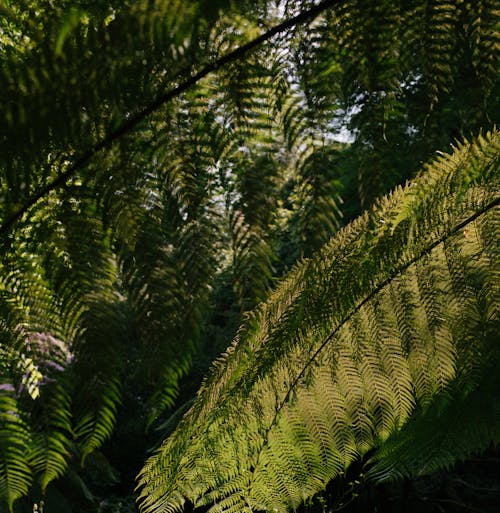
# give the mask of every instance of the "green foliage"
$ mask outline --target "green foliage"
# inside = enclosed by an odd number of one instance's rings
[[[338,229],[392,188],[412,176],[437,150],[448,151],[450,143],[490,130],[499,119],[498,10],[493,0],[348,1],[155,1],[0,0],[0,365],[1,418],[0,497],[9,506],[30,491],[62,504],[70,500],[64,489],[74,490],[82,510],[96,506],[80,464],[91,465],[113,432],[128,429],[123,410],[136,408],[133,439],[143,439],[144,432],[171,431],[177,400],[188,403],[197,378],[230,339],[241,316],[267,298],[276,280],[299,259],[314,255]],[[302,336],[312,343],[333,322],[330,311],[344,311],[387,271],[391,277],[398,264],[389,258],[385,272],[377,267],[391,247],[417,255],[440,215],[447,227],[449,204],[437,200],[434,182],[407,191],[403,205],[396,192],[386,232],[367,214],[339,237],[352,238],[352,254],[333,274],[312,268],[332,262],[335,243],[293,272],[267,303],[283,311],[271,321],[265,306],[257,307],[237,336],[248,345],[248,362],[256,350],[260,360],[255,369],[237,367],[243,395],[271,377],[269,369],[283,364],[285,384],[289,382],[286,356]],[[435,249],[438,263],[429,275],[439,277],[449,260],[450,282],[426,283],[420,273],[411,283],[390,281],[395,313],[408,346],[425,339],[441,340],[439,366],[428,360],[428,374],[415,383],[415,405],[426,405],[452,378],[456,355],[445,353],[454,337],[489,317],[490,296],[457,326],[446,331],[442,318],[449,319],[442,297],[460,297],[462,288],[474,295],[489,277],[482,259],[474,272],[452,251]],[[380,473],[414,435],[409,427],[393,438],[391,428],[420,413],[404,401],[409,392],[404,386],[386,401],[401,408],[392,416],[382,409],[369,413],[381,439],[389,436],[384,458],[373,467]],[[471,155],[463,146],[452,159],[462,158],[472,173],[453,189],[466,195],[455,199],[462,206],[477,180],[474,170],[487,166],[489,144],[480,139]],[[397,331],[392,324],[370,325],[379,308],[370,300],[341,333],[349,346],[349,333],[362,338],[372,330]],[[371,446],[370,425],[360,418],[358,448],[352,453],[350,434],[343,442],[351,460]],[[317,488],[304,471],[300,449],[288,455],[290,478],[301,473],[309,495]],[[496,261],[489,235],[472,233],[471,252]],[[429,325],[405,326],[414,304],[419,313],[438,303]],[[367,375],[380,367],[384,347],[358,356]],[[445,410],[431,405],[422,414],[422,427]],[[382,396],[388,377],[375,386],[365,411]],[[264,415],[250,417],[248,428],[268,421],[269,411],[256,400]],[[308,430],[295,433],[295,424],[280,426],[308,445]],[[325,470],[311,466],[312,481],[326,482]],[[258,344],[272,323],[269,350]],[[217,464],[233,472],[230,453]],[[487,383],[477,404],[494,394]],[[206,496],[207,503],[223,496],[213,488]],[[435,168],[456,167],[455,160],[442,160]],[[233,474],[243,483],[257,472],[255,464],[249,475]],[[235,356],[224,360],[230,376]],[[415,264],[429,271],[424,257]],[[257,37],[261,43],[240,51]],[[301,379],[315,382],[309,370]],[[425,357],[414,356],[423,369]],[[385,212],[385,202],[372,212]],[[403,463],[398,475],[408,474]]]
[[[53,389],[47,399],[50,403],[46,405],[37,404],[41,415],[45,417],[37,420],[36,425],[38,432],[33,435],[32,452],[30,456],[31,465],[38,478],[38,480],[43,494],[48,484],[65,473],[68,463],[68,457],[71,452],[70,444],[71,426],[71,398],[68,392],[61,383],[56,382],[49,385]]]
[[[381,200],[376,207],[344,229],[311,259],[299,264],[242,327],[233,345],[216,365],[191,408],[177,428],[145,466],[140,477],[142,512],[181,510],[187,500],[197,506],[208,505],[211,511],[287,510],[295,508],[370,451],[376,450],[370,475],[377,479],[393,478],[401,474],[414,475],[442,467],[498,441],[498,351],[494,334],[498,332],[498,201],[499,133],[495,132],[457,147],[453,153],[430,164],[414,182]],[[487,403],[493,408],[487,416],[479,414]],[[455,419],[451,432],[448,426],[450,416]]]
[[[2,389],[0,396],[0,451],[1,455],[0,478],[0,493],[10,510],[14,501],[28,492],[32,478],[27,456],[27,448],[29,441],[29,432],[26,425],[20,417],[17,401],[9,393],[5,393]]]

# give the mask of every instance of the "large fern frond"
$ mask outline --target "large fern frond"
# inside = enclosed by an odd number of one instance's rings
[[[89,2],[18,1],[0,4],[0,193],[1,241],[0,317],[1,379],[17,409],[6,400],[0,408],[6,424],[29,442],[20,482],[0,488],[9,503],[27,489],[28,466],[43,488],[63,473],[70,458],[83,459],[108,438],[114,426],[124,382],[140,383],[148,397],[150,423],[172,404],[206,318],[211,288],[218,273],[229,266],[244,309],[267,295],[274,271],[276,231],[297,234],[285,266],[328,239],[339,223],[337,177],[330,148],[345,115],[358,139],[354,145],[360,193],[366,205],[382,192],[381,179],[394,185],[437,148],[444,148],[451,136],[491,125],[494,102],[497,33],[494,2],[423,0],[414,3],[325,0],[229,2],[225,0],[176,0]],[[451,377],[446,351],[455,335],[442,322],[449,309],[435,307],[434,278],[427,283],[426,272],[412,269],[416,283],[390,282],[395,311],[371,302],[340,335],[365,338],[373,332],[400,334],[418,362],[431,360],[417,342],[423,336],[441,340],[442,376],[430,362],[431,373],[415,380],[418,400],[423,401]],[[225,360],[248,378],[241,382],[243,392],[297,341],[295,327],[314,335],[316,328],[306,328],[308,290],[320,283],[320,292],[333,297],[327,277],[343,291],[352,285],[309,264],[286,282],[294,290],[272,300],[289,324],[276,323],[269,305],[252,318],[240,337],[250,353],[257,349],[262,366],[245,370],[238,358]],[[377,350],[367,347],[367,361],[346,363],[346,382],[364,383],[365,375],[379,381],[365,410],[378,401],[386,379],[380,376]],[[464,277],[470,272],[452,250],[440,254],[434,275],[440,277],[444,260],[450,262],[452,293],[477,290]],[[244,475],[210,491],[203,501],[212,502],[254,478]],[[396,236],[408,225],[408,217],[419,213],[409,202],[392,223]],[[266,321],[276,342],[268,353],[256,338]],[[406,380],[391,398],[410,416]],[[373,327],[372,317],[394,315],[399,328]],[[393,415],[382,408],[373,413],[387,435]],[[297,452],[289,454],[291,465],[311,492]],[[243,493],[225,497],[227,507],[250,507]],[[291,216],[283,220],[280,202],[285,195],[293,204]],[[455,109],[453,94],[463,90],[467,110]],[[342,407],[354,417],[359,393]],[[369,290],[369,282],[356,283],[354,298]],[[370,432],[364,417],[354,418],[361,433]],[[6,469],[22,453],[5,452]],[[231,219],[232,234],[222,235],[223,219]],[[71,401],[51,379],[73,391]],[[360,233],[373,226],[367,218],[357,226]],[[414,227],[410,231],[414,244],[424,236]],[[360,448],[370,447],[368,434],[361,436]],[[316,277],[302,285],[299,275]],[[346,434],[345,451],[354,451]],[[362,275],[372,275],[367,262]],[[287,384],[294,380],[282,369]]]
[[[415,182],[385,198],[372,210],[343,230],[314,257],[298,266],[262,306],[249,319],[224,357],[217,363],[194,404],[171,437],[145,465],[140,478],[142,511],[179,511],[187,499],[195,505],[211,505],[211,511],[287,510],[299,505],[371,450],[384,449],[386,441],[433,411],[442,397],[446,401],[460,390],[465,400],[480,392],[481,376],[498,349],[491,342],[491,331],[498,326],[498,267],[498,197],[499,133],[495,131],[459,147],[428,165]],[[498,441],[494,430],[483,430],[464,443],[473,451]],[[442,466],[466,454],[459,448],[447,458],[437,458],[435,465]],[[478,414],[472,402],[470,410],[462,410],[464,418]]]

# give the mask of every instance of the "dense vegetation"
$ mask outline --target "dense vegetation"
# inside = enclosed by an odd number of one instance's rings
[[[423,504],[430,511],[494,510],[500,491],[495,475],[500,437],[500,352],[498,348],[498,192],[500,95],[499,80],[499,13],[494,0],[339,1],[121,0],[4,0],[0,4],[0,499],[8,511],[53,513],[136,511],[135,497],[142,512],[189,510],[240,511],[307,509],[318,511],[418,511]],[[449,492],[449,483],[461,482],[462,493]]]

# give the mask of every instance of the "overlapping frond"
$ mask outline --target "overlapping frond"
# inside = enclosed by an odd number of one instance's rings
[[[498,204],[499,134],[494,132],[457,147],[451,155],[444,155],[429,165],[415,181],[390,196],[338,234],[315,257],[299,265],[243,326],[233,346],[216,365],[194,404],[171,437],[145,465],[140,478],[142,511],[180,511],[185,501],[210,505],[213,511],[254,510],[284,511],[295,507],[372,450],[380,450],[382,466],[385,454],[398,455],[398,436],[410,444],[413,422],[418,422],[418,411],[429,419],[447,408],[464,416],[464,427],[478,422],[474,396],[481,397],[482,375],[498,383],[488,369],[492,361],[498,361],[498,350],[491,337],[498,324],[497,245],[493,242],[498,236]],[[446,446],[446,455],[436,454],[430,468],[440,467],[498,440],[493,411],[488,427],[462,440],[463,447]],[[470,410],[449,406],[457,392]]]
[[[210,308],[209,299],[218,272],[230,272],[243,310],[266,298],[277,268],[277,255],[287,252],[285,268],[329,239],[340,224],[342,177],[337,166],[347,146],[333,142],[349,124],[355,157],[349,173],[357,175],[356,201],[366,205],[408,175],[437,148],[444,149],[452,138],[470,130],[492,125],[495,101],[498,35],[495,2],[420,0],[411,4],[389,1],[225,1],[54,2],[46,0],[6,1],[0,4],[0,386],[8,398],[0,406],[7,448],[12,433],[18,433],[29,449],[4,451],[1,496],[10,504],[37,480],[42,490],[64,472],[70,458],[81,461],[112,435],[124,385],[147,397],[148,426],[172,405]],[[265,492],[275,506],[290,492],[292,505],[310,493],[330,476],[308,478],[321,468],[316,462],[304,462],[303,449],[290,449],[285,442],[288,435],[310,447],[316,457],[337,469],[392,433],[413,411],[414,403],[423,404],[453,378],[457,359],[473,357],[452,341],[485,313],[474,303],[476,284],[468,282],[469,267],[456,257],[456,248],[434,249],[437,262],[408,269],[403,280],[393,279],[340,333],[344,372],[334,390],[326,374],[304,373],[305,382],[322,382],[333,408],[339,408],[336,438],[316,448],[310,443],[332,428],[322,409],[322,389],[311,389],[309,401],[319,413],[312,426],[295,428],[299,421],[307,422],[304,404],[273,431],[277,446],[268,450],[267,436],[241,447],[230,445],[243,432],[236,423],[223,466],[235,478],[228,481],[192,484],[214,468],[195,467],[196,458],[183,470],[189,481],[184,495],[220,509],[243,510],[266,504]],[[260,364],[247,369],[240,360],[241,349],[220,362],[208,387],[232,390],[226,380],[231,377],[244,393],[262,378],[273,391],[275,402],[264,403],[255,395],[247,426],[264,433],[284,390],[267,379],[268,369],[303,337],[318,341],[334,322],[325,312],[345,306],[368,290],[377,271],[361,257],[372,241],[363,234],[359,256],[366,283],[345,281],[355,270],[337,256],[339,275],[325,273],[318,259],[295,270],[270,302],[251,317],[239,336],[249,355],[258,352]],[[398,207],[393,234],[403,233],[409,223],[412,244],[425,239],[425,232],[446,209],[437,201],[429,225],[425,218],[410,224],[409,218],[420,215],[420,196]],[[262,461],[281,454],[292,470],[289,479],[270,464],[267,471],[280,482],[254,499],[243,491],[265,476],[255,461],[255,447],[262,449]],[[445,275],[459,304],[468,301],[472,315],[453,332],[442,319],[454,313],[454,303],[445,309],[434,286]],[[237,57],[224,59],[273,25],[305,12],[301,21],[274,32]],[[355,240],[365,231],[386,241],[387,234],[372,229],[377,220],[366,218],[340,237]],[[487,230],[478,238],[475,252],[495,261]],[[279,370],[286,386],[294,382],[295,360],[305,355],[291,352],[295,356]],[[363,356],[350,354],[351,339],[372,341],[363,345]],[[328,305],[316,315],[306,300],[317,289],[315,303]],[[374,342],[380,337],[398,341],[390,351]],[[389,398],[383,394],[396,375],[402,379]],[[206,450],[211,459],[220,456],[216,439]],[[337,300],[331,285],[338,278],[343,300]],[[457,110],[454,95],[463,94],[466,108]],[[218,399],[218,393],[206,398],[206,412]],[[408,369],[400,348],[413,355]],[[13,229],[12,214],[25,213]],[[416,375],[419,366],[428,366],[428,374]],[[323,252],[326,269],[334,257]],[[374,322],[377,317],[390,318],[387,324]],[[305,492],[292,489],[298,479]],[[371,438],[372,423],[381,433]],[[19,463],[14,481],[8,474]],[[479,274],[492,285],[490,273]],[[482,153],[474,166],[484,166]],[[290,238],[280,247],[277,238]]]
[[[216,267],[206,241],[213,242],[214,224],[212,198],[200,177],[208,177],[212,162],[195,163],[196,151],[188,155],[177,149],[186,166],[164,169],[172,163],[172,151],[161,138],[151,151],[151,130],[165,129],[167,109],[132,142],[126,138],[87,168],[62,191],[46,195],[11,239],[2,238],[2,347],[8,357],[1,376],[9,390],[42,398],[33,404],[21,397],[20,420],[33,442],[27,446],[22,465],[5,453],[5,465],[19,464],[26,476],[24,487],[12,492],[10,483],[0,494],[8,503],[26,493],[32,474],[37,476],[43,492],[50,481],[62,475],[70,458],[83,460],[109,437],[114,427],[123,376],[132,352],[143,346],[137,372],[146,374],[148,393],[152,395],[152,420],[175,398],[179,376],[187,369],[192,345],[199,332],[210,279]],[[2,104],[2,216],[4,220],[30,197],[66,169],[74,155],[89,147],[119,121],[144,106],[158,92],[169,86],[182,68],[196,63],[194,47],[202,43],[224,2],[212,3],[208,14],[202,2],[159,1],[80,6],[27,3],[25,12],[18,5],[4,10],[10,15],[2,20],[1,56]],[[41,349],[40,339],[56,341],[71,354],[71,362],[61,362]],[[207,124],[199,123],[198,133],[187,133],[183,144],[195,150],[194,139],[202,134],[206,150],[217,139]],[[64,381],[72,400],[57,386]]]

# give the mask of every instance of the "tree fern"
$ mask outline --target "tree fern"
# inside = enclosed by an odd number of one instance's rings
[[[0,238],[0,313],[1,383],[8,397],[0,407],[8,431],[19,432],[28,450],[4,451],[1,462],[8,471],[20,464],[17,481],[6,481],[0,495],[10,503],[34,482],[44,489],[63,474],[70,461],[83,461],[110,436],[117,422],[122,396],[133,393],[144,414],[138,421],[150,427],[173,403],[209,315],[212,290],[218,278],[232,274],[243,310],[266,298],[275,275],[325,242],[341,223],[342,184],[349,179],[354,199],[344,210],[351,213],[409,175],[436,149],[446,149],[452,137],[492,125],[496,112],[495,2],[418,1],[411,4],[385,0],[378,5],[361,0],[216,2],[170,0],[111,2],[24,0],[0,3]],[[386,349],[367,342],[355,356],[345,349],[341,386],[358,383],[347,400],[334,391],[332,399],[361,433],[357,439],[341,415],[337,421],[345,464],[372,446],[371,420],[381,427],[380,441],[391,435],[391,423],[399,425],[453,377],[454,358],[471,358],[464,345],[449,352],[453,339],[482,317],[474,299],[477,286],[453,244],[438,252],[437,263],[409,269],[410,282],[394,278],[384,289],[384,301],[368,301],[339,334],[348,349],[350,338],[402,340],[414,368],[395,356],[384,366],[378,360]],[[239,336],[249,353],[258,350],[259,364],[246,369],[235,356],[227,357],[222,388],[234,365],[242,394],[250,390],[302,336],[310,338],[312,356],[319,340],[339,318],[330,319],[330,309],[345,313],[349,303],[369,292],[372,280],[398,268],[393,258],[382,271],[364,256],[368,248],[380,255],[389,235],[374,228],[379,220],[367,217],[340,237],[364,241],[349,261],[338,257],[338,274],[330,274],[328,252],[297,269],[267,305],[251,316]],[[223,465],[233,473],[233,457],[242,461],[235,480],[190,492],[190,498],[208,492],[201,501],[245,509],[256,506],[242,490],[258,478],[253,445],[230,452]],[[420,215],[420,197],[401,206],[391,223],[395,237],[407,230],[412,244],[418,244],[444,207],[413,224],[407,219]],[[302,496],[291,488],[296,473],[308,494],[314,491],[306,476],[319,466],[301,467],[302,449],[290,450],[279,433],[277,452],[290,460],[291,478],[281,478],[279,489],[291,491],[294,505]],[[330,424],[320,414],[315,425],[295,432],[294,423],[284,419],[283,432],[310,445],[309,431],[323,433]],[[275,405],[254,399],[254,408],[268,416],[248,416],[248,425],[267,432]],[[455,302],[467,301],[473,314],[452,330],[442,319],[452,315]],[[356,141],[350,148],[332,142],[349,123]],[[454,303],[441,305],[441,276],[449,277]],[[382,392],[395,373],[409,374],[388,399]],[[287,387],[297,376],[293,359],[279,370]],[[326,444],[315,452],[336,468],[335,455]],[[485,242],[480,252],[494,262],[495,248]],[[320,310],[308,304],[309,291],[318,290],[314,305],[330,302]],[[284,400],[283,389],[270,383],[279,405]],[[342,159],[347,155],[351,177],[342,176]],[[415,370],[427,362],[430,372],[416,377]],[[422,339],[441,342],[439,347],[418,345]],[[259,336],[277,341],[267,350]],[[373,406],[383,401],[401,413]],[[298,381],[317,379],[308,370]],[[391,318],[387,325],[373,322],[378,317]],[[364,281],[351,280],[359,268]],[[210,457],[218,455],[216,446],[207,448]],[[303,411],[290,413],[298,419],[306,418]],[[436,366],[427,351],[440,357]],[[287,252],[286,263],[275,260]]]
[[[490,336],[498,323],[495,311],[499,296],[495,280],[498,191],[498,131],[463,145],[427,166],[424,173],[404,189],[398,190],[341,232],[314,257],[298,266],[243,326],[233,346],[213,370],[193,406],[171,436],[145,466],[140,477],[142,511],[179,511],[187,499],[196,505],[209,504],[212,511],[286,510],[297,506],[370,451],[380,454],[380,466],[397,451],[397,437],[433,444],[411,429],[451,405],[454,394],[460,393],[465,407],[461,411],[466,426],[474,424],[478,412],[473,399],[481,396],[481,377],[499,356]],[[493,410],[489,429],[468,432],[463,448],[447,445],[448,454],[436,453],[432,468],[443,466],[460,457],[498,441]]]

